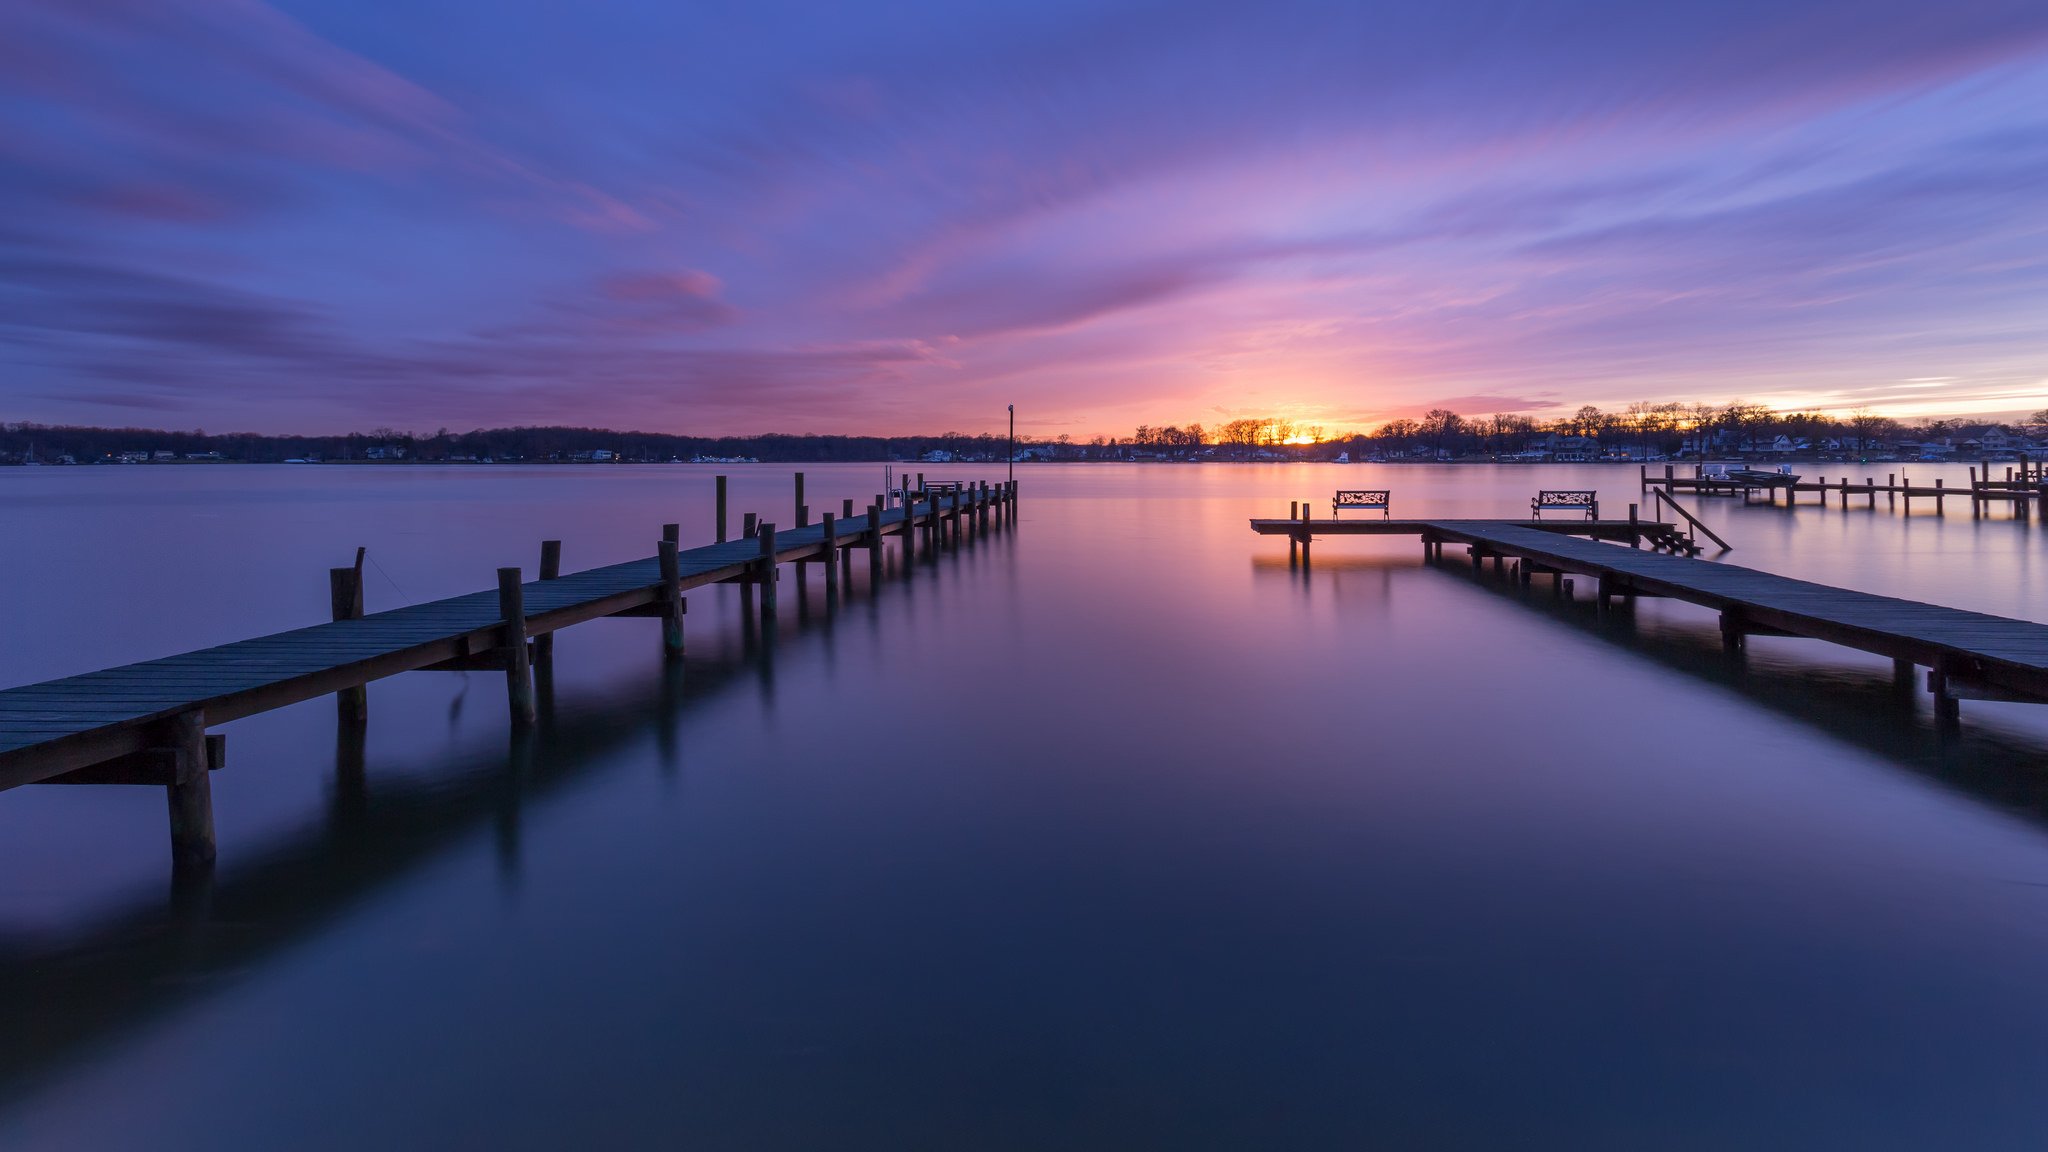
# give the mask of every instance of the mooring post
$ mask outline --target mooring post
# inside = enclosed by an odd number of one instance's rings
[[[681,656],[685,651],[684,618],[687,610],[681,587],[678,541],[665,538],[657,544],[659,576],[662,584],[662,640],[664,653],[671,656]]]
[[[1637,503],[1632,503],[1627,506],[1630,529],[1630,547],[1639,549],[1641,545],[1641,538],[1639,524],[1639,511]]]
[[[723,475],[715,476],[716,504],[715,512],[716,528],[716,543],[724,543],[727,539],[727,477]]]
[[[1945,495],[1943,491],[1945,487],[1945,479],[1939,478],[1935,481],[1937,508],[1937,515],[1943,515]]]
[[[1725,610],[1720,614],[1720,628],[1722,635],[1724,650],[1730,653],[1737,653],[1744,649],[1744,635],[1739,617],[1731,611]]]
[[[849,497],[843,499],[840,515],[841,521],[851,521],[854,515],[854,499]]]
[[[1289,557],[1291,566],[1298,564],[1300,542],[1298,529],[1290,531],[1289,537],[1290,545]],[[1298,501],[1290,501],[1289,522],[1300,520],[1300,509]]]
[[[361,619],[364,614],[360,560],[357,566],[330,569],[330,592],[332,619],[338,621]],[[367,688],[360,684],[338,690],[336,696],[338,722],[358,727],[367,721]]]
[[[757,527],[761,553],[759,581],[762,587],[761,611],[764,618],[773,617],[777,608],[777,570],[775,548],[775,526],[768,522],[762,522]]]
[[[884,553],[882,529],[882,503],[878,496],[876,503],[870,505],[867,510],[868,526],[868,554],[871,594],[882,578],[884,562]]]
[[[1937,665],[1928,672],[1928,688],[1933,697],[1933,706],[1937,727],[1946,732],[1959,726],[1960,714],[1959,701],[1948,690],[1946,670]]]
[[[506,673],[509,711],[515,728],[530,725],[535,719],[536,711],[527,640],[523,599],[522,570],[518,567],[498,568],[499,612],[504,622],[502,646],[507,652]]]
[[[839,572],[836,517],[832,512],[822,514],[822,534],[825,548],[823,554],[825,573],[825,592],[828,608],[836,603],[839,587],[838,576]]]
[[[175,715],[165,722],[164,745],[171,751],[174,768],[173,782],[166,787],[169,826],[174,872],[210,868],[216,856],[214,821],[210,793],[209,761],[203,711],[195,709]]]
[[[679,545],[680,537],[680,525],[673,523],[663,525],[661,540]]]
[[[539,579],[546,581],[558,579],[560,575],[561,543],[558,539],[542,541],[539,574]],[[551,665],[554,635],[551,631],[533,638],[533,654],[536,664],[542,666]]]
[[[1300,504],[1301,512],[1301,566],[1305,571],[1311,566],[1311,548],[1312,538],[1309,532],[1309,522],[1310,512],[1308,503],[1304,502]]]
[[[757,536],[759,522],[757,513],[748,512],[743,514],[742,527],[742,539],[750,539]]]
[[[795,526],[803,527],[808,525],[808,512],[805,499],[805,477],[803,472],[795,472],[794,477],[794,506],[796,513]]]

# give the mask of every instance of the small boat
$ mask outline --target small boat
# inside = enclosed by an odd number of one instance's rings
[[[1780,466],[1776,471],[1746,467],[1728,470],[1724,474],[1727,479],[1747,485],[1768,487],[1789,486],[1797,483],[1800,477],[1790,471],[1789,466]]]

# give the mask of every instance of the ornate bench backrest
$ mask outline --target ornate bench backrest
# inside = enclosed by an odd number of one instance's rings
[[[1343,507],[1384,508],[1389,504],[1390,490],[1339,490],[1335,493],[1334,506]]]
[[[1596,491],[1572,490],[1541,490],[1538,495],[1537,506],[1545,508],[1561,508],[1582,509],[1591,507],[1595,502],[1597,495]]]

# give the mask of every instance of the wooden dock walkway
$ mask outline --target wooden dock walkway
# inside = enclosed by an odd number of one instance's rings
[[[2048,625],[1828,586],[1728,564],[1623,547],[1583,537],[1589,524],[1445,519],[1402,522],[1401,532],[1421,536],[1427,560],[1441,560],[1444,543],[1465,545],[1476,573],[1490,560],[1494,570],[1527,586],[1535,575],[1548,574],[1559,591],[1566,575],[1592,578],[1603,607],[1615,598],[1667,597],[1719,612],[1724,646],[1738,651],[1749,634],[1817,638],[1894,660],[1894,676],[1906,682],[1918,667],[1925,667],[1938,719],[1951,724],[1959,717],[1957,701],[1964,698],[2048,703]],[[1297,537],[1305,530],[1302,520],[1252,520],[1255,533]],[[1310,531],[1324,532],[1326,522],[1311,522]]]
[[[534,709],[532,660],[550,657],[549,636],[559,629],[601,617],[646,616],[661,619],[664,651],[678,657],[684,648],[685,591],[722,581],[740,584],[746,613],[758,589],[763,618],[774,617],[778,565],[795,563],[801,588],[806,564],[823,568],[828,603],[851,572],[852,550],[866,549],[872,574],[878,576],[891,537],[907,559],[958,545],[965,532],[1004,527],[1014,521],[1018,493],[1014,482],[907,495],[897,508],[880,494],[857,516],[850,501],[812,525],[797,476],[797,527],[781,530],[748,514],[741,539],[725,541],[725,478],[717,478],[719,543],[681,551],[677,525],[666,525],[656,556],[559,576],[559,543],[543,542],[541,580],[523,581],[520,568],[499,569],[499,588],[364,616],[359,568],[331,571],[335,619],[330,623],[27,686],[0,691],[0,790],[36,783],[115,783],[165,786],[169,798],[174,862],[202,866],[214,858],[209,772],[225,764],[225,739],[206,735],[206,728],[334,692],[341,722],[359,724],[368,716],[362,685],[408,671],[504,670],[514,727],[532,724]]]

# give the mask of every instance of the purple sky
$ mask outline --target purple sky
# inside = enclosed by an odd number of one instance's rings
[[[8,0],[0,6],[0,419],[286,431],[572,422],[688,432],[994,430],[1013,401],[1024,432],[1118,435],[1134,425],[1278,414],[1338,430],[1445,405],[1469,414],[1682,398],[1922,413],[2017,412],[2048,406],[2048,4],[2038,0],[1871,0],[1359,5],[901,2],[563,4],[473,0],[272,4],[243,0]]]

